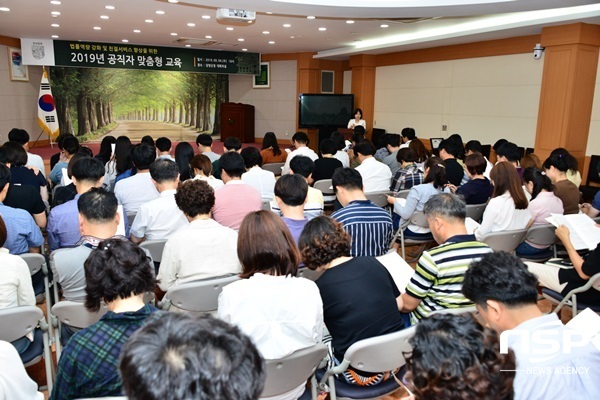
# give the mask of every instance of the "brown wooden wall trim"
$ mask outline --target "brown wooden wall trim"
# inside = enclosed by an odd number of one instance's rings
[[[275,53],[273,54],[261,54],[261,61],[265,62],[274,61],[279,61],[298,60],[298,57],[299,53]]]
[[[8,46],[16,47],[20,47],[20,40],[19,38],[15,38],[3,36],[0,35],[0,44]]]
[[[476,42],[463,44],[444,46],[376,55],[376,66],[387,66],[418,63],[442,61],[473,58],[528,53],[533,51],[535,44],[540,43],[541,35],[529,35],[502,39]]]

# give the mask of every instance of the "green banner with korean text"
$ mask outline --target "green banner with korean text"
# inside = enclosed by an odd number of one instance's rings
[[[260,73],[260,54],[256,53],[174,48],[169,47],[138,45],[126,43],[119,44],[57,40],[53,41],[55,66],[76,67],[135,69],[190,72],[206,73],[256,75]]]

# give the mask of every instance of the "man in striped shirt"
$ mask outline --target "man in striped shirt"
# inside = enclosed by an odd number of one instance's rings
[[[448,193],[443,193],[431,197],[426,203],[423,211],[427,218],[431,232],[436,240],[440,245],[423,253],[419,260],[414,274],[401,297],[403,302],[402,312],[410,312],[411,324],[415,324],[421,319],[438,310],[473,306],[472,302],[464,297],[461,291],[464,275],[472,262],[480,260],[484,255],[493,252],[486,244],[476,241],[475,236],[467,234],[464,222],[466,215],[466,206],[464,202],[459,196]]]
[[[393,235],[392,219],[387,211],[373,203],[365,197],[363,189],[363,181],[360,173],[352,168],[337,169],[332,178],[332,185],[339,201],[343,207],[332,214],[331,217],[341,223],[344,229],[351,236],[351,257],[363,256],[376,257],[386,253]]]

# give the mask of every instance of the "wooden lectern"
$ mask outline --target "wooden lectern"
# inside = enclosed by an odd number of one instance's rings
[[[255,137],[255,107],[251,105],[239,103],[222,103],[220,108],[221,140],[222,141],[229,137],[236,137],[243,143],[254,143]]]

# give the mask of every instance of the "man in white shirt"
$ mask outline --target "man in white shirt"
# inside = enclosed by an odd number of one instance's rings
[[[134,243],[140,243],[146,240],[156,240],[167,239],[175,232],[188,225],[188,221],[182,212],[177,206],[175,199],[176,190],[179,183],[179,172],[177,164],[171,160],[162,158],[155,161],[150,167],[150,174],[152,181],[159,193],[159,197],[149,202],[142,204],[131,227],[130,234],[130,240]]]
[[[42,174],[46,177],[45,165],[41,156],[34,154],[30,153],[28,144],[30,137],[28,133],[22,129],[14,128],[9,132],[8,137],[9,141],[18,143],[26,150],[27,154],[27,161],[26,165],[39,169]]]
[[[240,153],[244,161],[246,172],[242,174],[241,179],[243,182],[253,187],[261,193],[263,201],[271,201],[274,197],[274,188],[276,181],[274,173],[261,168],[262,164],[262,158],[259,150],[254,147],[249,147],[242,149],[241,153]]]
[[[132,147],[132,161],[134,165],[138,170],[136,174],[128,178],[120,180],[115,186],[115,194],[118,200],[119,204],[123,205],[124,211],[128,216],[134,216],[138,212],[141,205],[157,198],[159,193],[152,182],[149,170],[150,166],[157,156],[155,150],[152,146],[142,143]]]
[[[516,256],[503,252],[486,254],[480,261],[471,264],[464,277],[462,292],[467,298],[475,303],[480,315],[489,326],[500,333],[500,352],[507,352],[509,348],[514,352],[517,364],[514,384],[514,398],[518,400],[555,398],[584,399],[600,398],[600,351],[586,338],[584,333],[563,325],[555,313],[543,314],[537,305],[538,292],[536,276],[529,272],[526,265]]]
[[[415,139],[416,137],[416,132],[414,128],[406,127],[401,132],[402,138],[402,142],[403,142],[400,146],[400,148],[405,148],[409,147],[411,141]]]
[[[354,148],[354,151],[360,164],[356,169],[361,174],[364,187],[364,193],[367,193],[383,191],[389,191],[391,182],[392,174],[390,168],[386,165],[376,160],[373,155],[375,154],[376,148],[367,140],[357,143]]]
[[[292,143],[295,148],[295,150],[290,153],[287,158],[284,166],[282,170],[283,175],[290,173],[290,163],[293,158],[298,155],[308,156],[313,162],[318,159],[318,155],[314,151],[308,147],[309,139],[306,133],[302,132],[296,132],[292,138]]]
[[[172,143],[170,139],[166,137],[161,137],[156,140],[155,144],[157,153],[157,159],[165,158],[170,160],[175,161],[173,157],[172,157],[170,153],[171,151]]]

